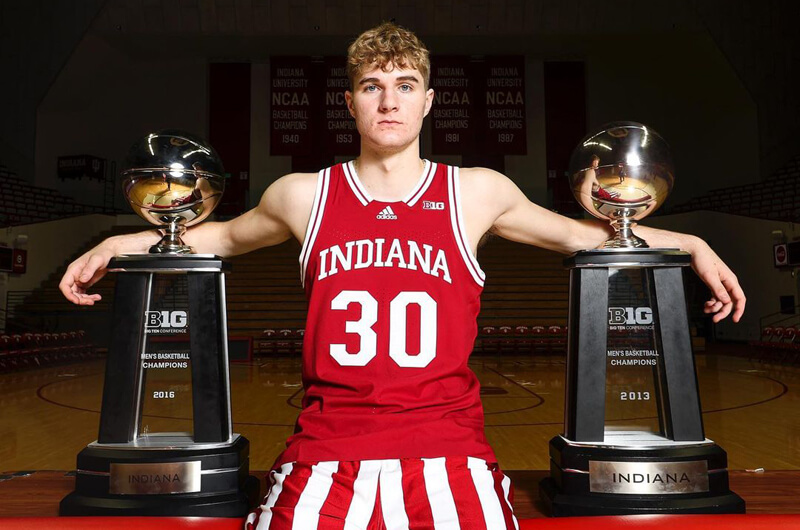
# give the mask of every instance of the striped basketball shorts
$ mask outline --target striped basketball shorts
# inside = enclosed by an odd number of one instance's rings
[[[269,474],[269,490],[262,505],[247,517],[246,530],[469,530],[519,530],[512,509],[513,496],[509,478],[502,473],[497,465],[473,457],[438,458],[286,463]]]

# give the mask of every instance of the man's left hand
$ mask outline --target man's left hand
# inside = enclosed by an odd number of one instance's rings
[[[733,311],[733,322],[739,322],[745,309],[746,298],[736,276],[715,252],[703,241],[695,237],[690,250],[692,257],[692,267],[697,274],[711,290],[712,297],[704,305],[704,313],[713,315],[713,322],[716,323],[725,318]]]

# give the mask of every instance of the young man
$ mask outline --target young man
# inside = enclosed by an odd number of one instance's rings
[[[302,243],[300,264],[309,307],[303,353],[304,401],[295,432],[271,473],[271,487],[261,507],[248,518],[248,525],[260,529],[367,528],[514,529],[508,478],[501,473],[483,432],[483,416],[477,378],[466,366],[475,336],[484,275],[475,257],[477,241],[488,231],[512,240],[565,253],[597,247],[611,235],[608,223],[567,219],[531,203],[507,177],[485,168],[459,169],[419,159],[419,133],[433,100],[428,52],[413,34],[392,24],[384,24],[361,35],[348,49],[348,71],[352,87],[345,99],[362,138],[358,159],[312,174],[289,174],[269,186],[257,207],[226,223],[205,223],[189,230],[184,239],[199,252],[231,256],[295,238]],[[734,311],[733,320],[739,321],[746,301],[735,276],[707,245],[696,237],[641,227],[636,231],[654,247],[678,247],[693,253],[693,267],[714,293],[704,309],[718,321]],[[101,298],[85,291],[104,275],[109,258],[119,254],[145,253],[160,237],[153,232],[110,238],[70,265],[59,287],[74,303],[91,305]]]

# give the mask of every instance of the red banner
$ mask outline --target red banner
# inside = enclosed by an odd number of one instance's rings
[[[342,57],[326,57],[324,61],[324,71],[323,75],[324,83],[324,120],[322,124],[323,146],[327,153],[334,155],[358,155],[360,150],[360,139],[355,122],[346,106],[345,91],[349,90],[349,80],[346,74],[346,59]]]
[[[270,66],[271,71],[270,96],[271,107],[270,134],[271,139],[270,152],[271,156],[282,155],[306,155],[311,154],[314,146],[311,122],[311,116],[318,108],[318,97],[319,91],[314,88],[311,57],[271,57]]]
[[[432,62],[431,86],[434,90],[434,101],[432,109],[432,123],[433,129],[432,148],[433,154],[461,154],[470,152],[475,149],[474,120],[474,104],[475,98],[474,81],[471,77],[470,62],[468,56],[448,56],[446,57],[435,57]]]
[[[510,155],[527,155],[526,121],[525,117],[524,56],[486,57],[481,69],[479,92],[484,104],[481,113],[481,122],[482,140],[479,148],[486,153]]]

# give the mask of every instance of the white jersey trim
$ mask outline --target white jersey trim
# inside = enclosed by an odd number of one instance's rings
[[[425,192],[431,183],[435,172],[436,164],[424,159],[424,167],[414,187],[411,191],[401,202],[405,203],[409,206],[413,206]],[[359,201],[365,206],[374,200],[361,182],[354,165],[354,160],[343,164],[346,179],[354,194]],[[394,201],[379,201],[382,202],[396,202]]]
[[[449,207],[452,227],[458,248],[470,274],[479,285],[483,287],[485,280],[485,275],[471,249],[463,220],[459,183],[459,167],[448,166],[447,170],[448,178],[448,189]]]
[[[365,206],[370,203],[372,199],[368,192],[363,187],[357,176],[354,166],[353,161],[349,161],[343,165],[344,172],[347,182],[357,199]]]
[[[309,220],[303,245],[299,257],[301,272],[301,283],[304,285],[306,270],[312,248],[319,230],[323,216],[329,188],[331,167],[319,172],[313,205]]]
[[[405,203],[409,206],[413,206],[427,189],[430,185],[433,176],[435,172],[435,168],[436,164],[424,159],[424,167],[420,178],[410,193],[401,201]]]

